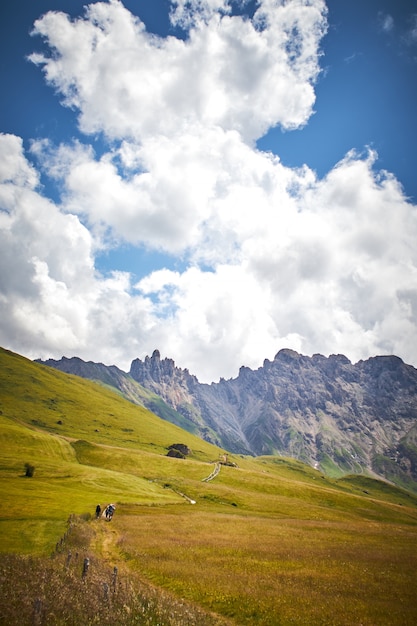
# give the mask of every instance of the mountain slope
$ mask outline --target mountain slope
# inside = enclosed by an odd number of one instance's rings
[[[105,445],[119,446],[166,454],[169,445],[180,440],[190,448],[201,459],[217,458],[220,451],[209,443],[160,418],[143,407],[134,405],[119,394],[102,386],[76,376],[64,374],[49,367],[42,366],[11,352],[0,348],[0,416],[39,431],[72,439],[83,439]]]
[[[417,475],[417,370],[393,355],[376,357],[354,364],[342,355],[305,357],[291,350],[281,350],[272,361],[267,360],[257,371],[242,367],[237,378],[203,385],[187,370],[176,367],[173,359],[161,359],[159,351],[155,350],[152,356],[133,360],[129,374],[123,374],[157,396],[177,414],[182,415],[191,431],[190,424],[205,439],[236,453],[257,455],[266,454],[281,454],[297,458],[332,475],[354,472],[376,473],[411,489],[416,489]],[[46,362],[60,370],[73,360]],[[102,366],[103,372],[113,369]]]
[[[66,373],[75,375],[101,384],[113,390],[118,390],[122,396],[135,404],[144,407],[165,420],[177,425],[193,434],[199,434],[198,428],[190,419],[175,410],[158,395],[141,385],[128,374],[113,365],[107,366],[101,363],[86,362],[77,357],[68,358],[64,357],[59,360],[50,359],[45,361],[39,359],[34,361]]]
[[[209,474],[212,460],[218,460],[222,450],[162,419],[98,384],[34,363],[23,357],[0,348],[0,490],[2,501],[0,518],[1,550],[40,552],[50,548],[64,531],[68,514],[94,511],[97,502],[110,501],[159,505],[182,502],[184,498],[163,486],[185,470],[191,477],[195,471],[200,477]],[[174,465],[169,453],[170,447],[180,443],[188,448],[187,463]],[[25,478],[25,463],[35,468],[34,478]]]

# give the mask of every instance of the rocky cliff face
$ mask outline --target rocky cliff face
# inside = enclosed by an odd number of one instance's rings
[[[375,357],[353,365],[344,355],[306,357],[290,350],[281,350],[272,361],[266,360],[258,370],[242,367],[237,378],[203,385],[189,372],[176,367],[172,359],[161,359],[156,349],[151,357],[132,361],[129,378],[156,395],[177,414],[181,415],[189,429],[232,452],[257,455],[278,454],[295,457],[332,474],[351,472],[373,472],[417,489],[417,370],[394,356]]]
[[[174,362],[168,359],[161,360],[158,350],[143,362],[138,359],[133,362],[130,373],[133,378],[159,395],[179,412],[194,420],[202,436],[206,438],[208,428],[211,440],[234,452],[255,454],[280,454],[296,457],[329,473],[370,471],[392,477],[402,477],[406,483],[417,479],[416,437],[417,433],[417,370],[394,356],[376,357],[353,364],[343,355],[305,357],[291,350],[281,350],[272,361],[267,360],[257,371],[242,367],[237,378],[207,385],[201,383],[186,370],[176,368]]]
[[[161,397],[163,401],[184,417],[188,422],[193,424],[198,434],[207,441],[222,446],[223,442],[222,436],[216,430],[218,424],[212,420],[208,412],[202,409],[201,404],[202,389],[209,386],[200,384],[197,378],[187,370],[176,367],[174,360],[165,358],[161,360],[159,351],[155,349],[151,357],[147,356],[144,361],[136,359],[132,362],[130,372],[131,377],[143,386]]]

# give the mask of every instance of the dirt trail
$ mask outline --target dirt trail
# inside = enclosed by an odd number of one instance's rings
[[[208,482],[212,480],[219,474],[220,470],[220,464],[221,463],[217,462],[214,469],[209,476],[208,476],[201,481],[204,482]]]
[[[160,611],[161,616],[166,616],[166,621],[161,623],[171,624],[172,626],[201,624],[203,626],[235,626],[235,621],[192,603],[188,604],[186,600],[176,596],[164,588],[155,586],[137,573],[130,570],[129,565],[125,562],[118,545],[120,534],[113,522],[107,522],[103,519],[93,520],[94,536],[90,544],[91,552],[98,558],[114,569],[134,583],[136,591],[150,607],[154,607],[154,611]]]
[[[97,519],[93,523],[95,534],[91,544],[91,549],[93,553],[108,563],[115,565],[119,565],[123,560],[120,554],[120,551],[117,545],[120,536],[115,526],[112,522],[108,522],[101,519]]]

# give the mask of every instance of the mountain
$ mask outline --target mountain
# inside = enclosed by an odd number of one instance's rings
[[[181,427],[189,432],[200,436],[200,432],[197,426],[185,416],[178,412],[158,395],[140,384],[129,375],[115,366],[107,366],[101,363],[86,362],[77,357],[68,358],[64,357],[59,360],[50,359],[46,361],[36,360],[36,362],[53,368],[65,373],[76,375],[89,380],[100,383],[106,387],[120,392],[122,396],[135,404],[146,408],[162,418]]]
[[[318,354],[309,357],[285,349],[278,352],[273,361],[265,360],[263,366],[256,370],[241,366],[237,378],[204,385],[186,369],[177,368],[173,359],[162,359],[158,350],[143,360],[135,359],[128,374],[112,366],[86,364],[79,359],[48,360],[44,364],[89,378],[112,385],[123,393],[128,387],[131,400],[149,407],[149,398],[144,397],[133,399],[131,391],[135,383],[154,395],[150,396],[155,405],[155,397],[174,412],[164,418],[171,420],[181,415],[188,428],[205,439],[235,453],[256,455],[278,454],[297,458],[331,475],[363,472],[380,475],[401,485],[417,490],[417,370],[395,356],[378,356],[353,364],[344,355],[332,355],[328,358]]]
[[[17,626],[40,624],[63,624],[131,626],[135,623],[210,626],[293,624],[297,626],[327,624],[342,626],[362,623],[395,626],[417,624],[415,589],[417,526],[417,496],[394,485],[362,475],[332,478],[297,460],[274,456],[246,456],[229,454],[123,398],[121,393],[94,382],[41,365],[0,348],[0,490],[1,496],[0,625]],[[164,368],[180,379],[188,376],[155,354],[142,366],[162,382]],[[95,518],[96,505],[116,504],[116,515],[111,523]],[[87,363],[91,374],[105,376],[106,370]],[[172,448],[184,453],[180,457],[169,454]]]

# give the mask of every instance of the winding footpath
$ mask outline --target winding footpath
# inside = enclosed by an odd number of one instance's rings
[[[216,462],[215,467],[209,476],[208,476],[201,481],[204,482],[208,482],[212,480],[219,474],[220,470],[220,463],[218,462]]]

